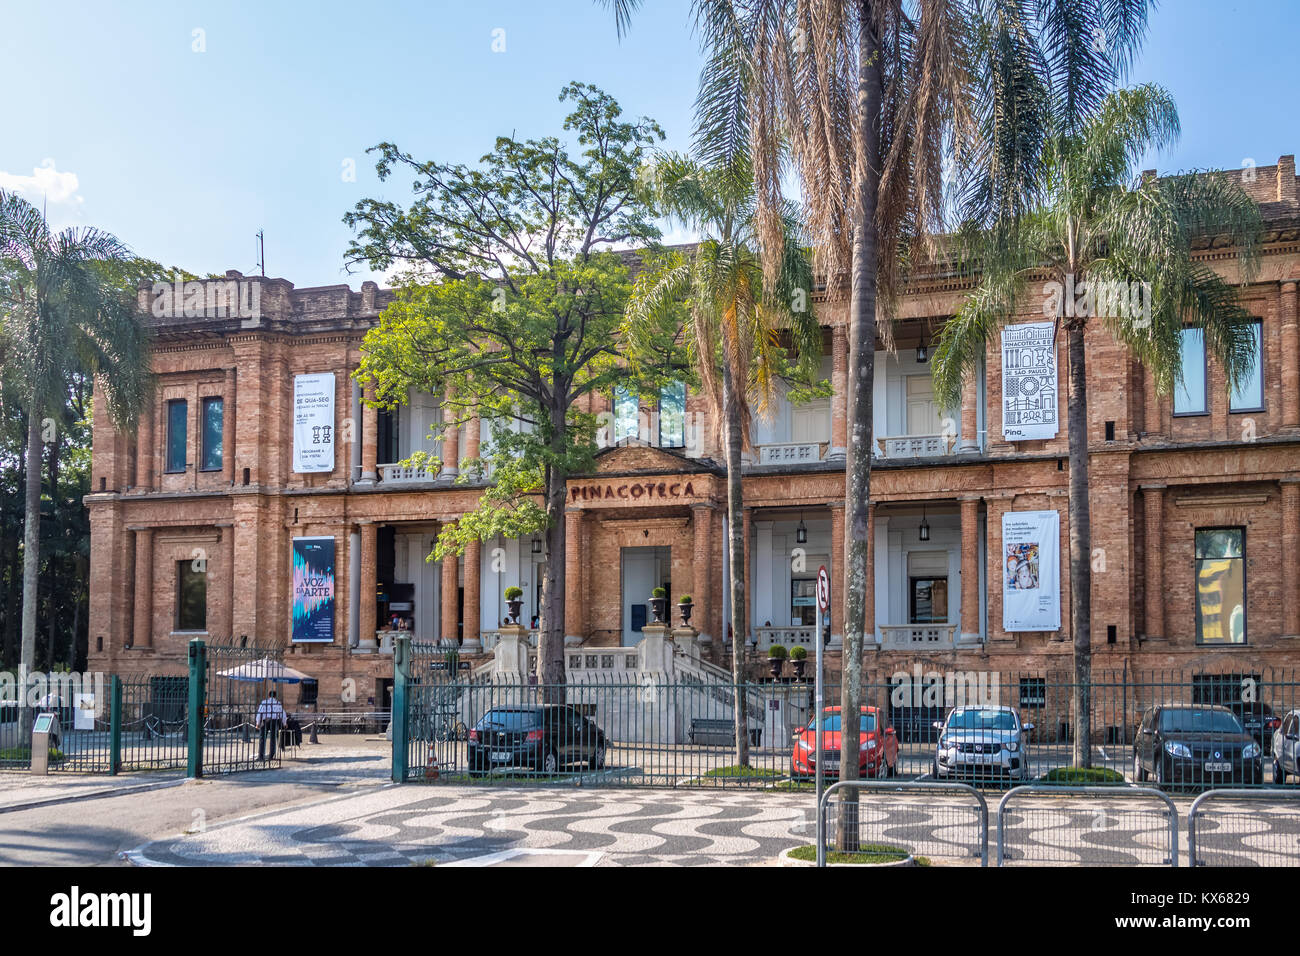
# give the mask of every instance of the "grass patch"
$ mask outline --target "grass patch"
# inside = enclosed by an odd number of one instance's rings
[[[782,777],[785,773],[774,769],[735,765],[709,769],[702,776],[713,778],[761,778],[765,779]]]
[[[826,854],[826,863],[831,864],[875,864],[899,862],[908,858],[908,853],[901,848],[880,844],[865,844],[856,852],[847,852],[828,850]],[[804,845],[791,850],[789,856],[793,859],[805,862],[816,862],[816,847],[812,845]],[[922,858],[916,858],[917,865],[929,865],[929,860]]]
[[[31,747],[11,747],[9,748],[0,748],[0,761],[31,761]],[[59,762],[65,759],[65,754],[59,749],[52,747],[48,750],[50,763]]]
[[[1111,768],[1099,767],[1088,768],[1076,767],[1056,767],[1039,777],[1042,782],[1073,785],[1091,785],[1122,784],[1126,782],[1123,774]]]

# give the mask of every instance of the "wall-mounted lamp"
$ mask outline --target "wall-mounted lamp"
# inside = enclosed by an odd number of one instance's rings
[[[928,360],[928,350],[924,328],[921,334],[921,338],[916,350],[916,362],[919,364],[925,364]]]
[[[807,543],[808,533],[801,514],[799,525],[797,526],[796,533],[796,542],[802,544]]]
[[[536,554],[542,553],[542,540],[538,537],[534,537],[531,542],[531,553]]]
[[[923,505],[923,513],[922,520],[919,527],[919,541],[930,541],[930,527],[926,519],[925,508]]]

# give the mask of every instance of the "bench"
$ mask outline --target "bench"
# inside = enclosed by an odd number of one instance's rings
[[[716,719],[692,718],[689,733],[689,739],[692,744],[714,744],[731,746],[735,744],[735,732],[734,721],[729,719]],[[750,745],[756,747],[760,745],[762,728],[749,728]]]

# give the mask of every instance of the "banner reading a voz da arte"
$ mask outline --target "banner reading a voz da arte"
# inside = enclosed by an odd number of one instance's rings
[[[1002,362],[1002,405],[1004,438],[1009,441],[1044,439],[1055,437],[1058,431],[1059,396],[1053,322],[1011,325],[1001,332]]]
[[[1056,631],[1060,629],[1059,513],[1055,511],[1005,512],[1002,518],[1002,561],[1003,627],[1005,631]]]
[[[334,417],[335,377],[332,373],[296,375],[294,381],[293,471],[299,473],[330,472],[334,471]]]
[[[334,638],[335,584],[335,541],[333,537],[298,537],[292,539],[292,626],[291,641],[296,642],[332,642]]]

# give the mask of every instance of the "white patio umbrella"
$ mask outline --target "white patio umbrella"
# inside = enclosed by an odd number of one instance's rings
[[[264,658],[224,671],[218,672],[219,676],[233,680],[251,682],[297,683],[313,679],[308,675],[269,658]]]

